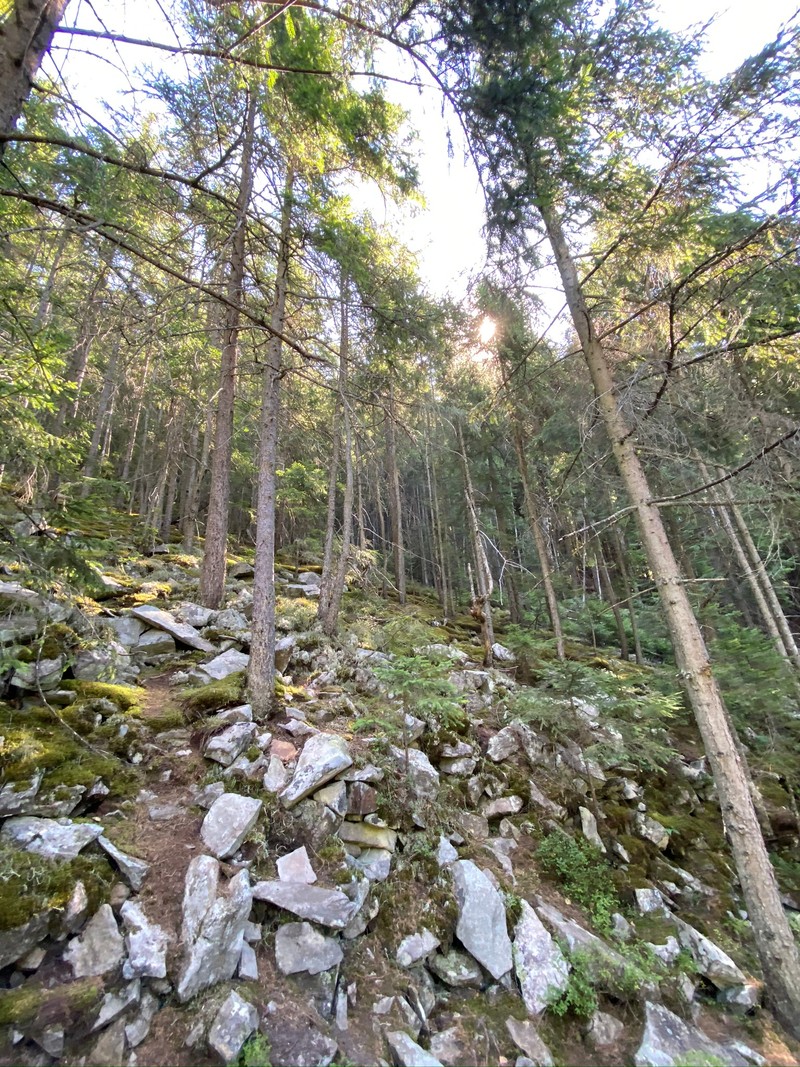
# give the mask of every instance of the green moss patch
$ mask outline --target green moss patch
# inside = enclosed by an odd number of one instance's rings
[[[219,681],[214,681],[196,688],[188,688],[181,691],[178,698],[183,709],[189,718],[199,717],[206,713],[242,703],[244,699],[246,676],[244,670],[231,674]]]
[[[79,699],[93,699],[102,698],[110,700],[123,712],[140,711],[146,697],[146,690],[142,688],[94,681],[67,680],[63,683],[63,687],[76,693]]]
[[[86,889],[91,913],[107,899],[114,877],[107,860],[101,855],[81,855],[70,861],[52,861],[33,853],[15,849],[5,842],[0,842],[0,930],[9,930],[24,924],[35,915],[45,911],[64,909],[69,901],[77,881],[82,881]]]
[[[104,992],[102,981],[96,978],[85,978],[49,990],[36,983],[28,983],[16,989],[0,991],[0,1025],[26,1026],[35,1020],[43,1026],[56,1022],[64,1023],[81,1017],[93,1009],[99,1002]]]

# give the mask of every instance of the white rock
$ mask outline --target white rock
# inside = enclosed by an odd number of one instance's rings
[[[17,816],[4,821],[0,835],[12,841],[16,846],[54,860],[70,860],[75,858],[86,845],[95,840],[103,833],[103,827],[95,823],[74,823],[68,820],[58,821],[30,816]]]
[[[123,975],[126,980],[141,977],[162,978],[166,977],[166,956],[168,945],[167,935],[162,927],[148,919],[139,904],[129,900],[123,904],[120,913],[126,933],[126,944],[128,956],[123,968]]]
[[[71,967],[75,978],[103,975],[116,970],[121,965],[124,955],[123,937],[120,933],[111,907],[107,904],[103,904],[87,924],[81,936],[70,941],[64,953],[64,959]]]
[[[275,936],[275,952],[277,965],[282,974],[286,975],[303,972],[317,974],[337,966],[343,958],[343,953],[339,944],[335,939],[322,935],[307,922],[285,924],[279,927]]]
[[[149,864],[137,858],[131,856],[119,849],[105,837],[101,835],[97,839],[98,844],[111,858],[133,890],[137,892],[141,889],[143,883],[150,869]]]
[[[317,881],[317,877],[309,860],[306,848],[303,846],[284,856],[277,858],[277,867],[279,879],[284,882],[297,882],[305,884],[311,884]]]
[[[214,652],[214,646],[196,633],[193,627],[187,624],[178,622],[172,615],[165,611],[149,605],[141,605],[131,609],[131,614],[148,625],[165,631],[177,641],[191,648],[205,652]]]
[[[409,935],[403,939],[397,949],[396,958],[399,965],[405,968],[410,967],[429,956],[440,944],[440,940],[427,929],[423,928],[422,932]]]
[[[672,1067],[677,1062],[711,1062],[725,1065],[742,1064],[740,1056],[732,1056],[728,1050],[710,1039],[698,1029],[690,1026],[662,1005],[646,1001],[645,1008],[645,1027],[641,1043],[635,1055],[635,1067]]]
[[[352,765],[352,758],[346,741],[337,735],[326,733],[318,733],[308,739],[299,758],[291,781],[280,794],[281,801],[286,808],[290,808],[336,776],[341,771]]]
[[[498,980],[511,969],[513,961],[510,940],[507,933],[505,907],[502,898],[486,876],[475,864],[467,860],[458,860],[452,866],[455,894],[459,912],[456,935],[465,948]]]
[[[234,649],[229,649],[208,662],[197,667],[195,672],[201,681],[221,680],[234,673],[246,670],[249,662],[249,656]],[[214,650],[211,645],[208,650]]]
[[[234,761],[249,745],[257,730],[256,724],[250,722],[238,722],[210,738],[204,750],[204,755],[226,767],[231,765]]]
[[[226,858],[235,854],[241,846],[246,836],[256,824],[262,807],[262,801],[235,793],[223,793],[212,805],[205,817],[201,829],[201,837],[208,850],[219,858]]]
[[[409,1035],[401,1031],[394,1031],[386,1034],[386,1040],[390,1048],[396,1064],[400,1067],[442,1067],[441,1061],[418,1045]]]
[[[208,1044],[220,1057],[225,1064],[233,1064],[237,1059],[246,1041],[258,1027],[258,1014],[255,1008],[233,990],[222,1005],[216,1015],[208,1034]]]
[[[514,931],[513,956],[515,970],[526,1009],[530,1015],[537,1016],[543,1012],[552,998],[562,992],[568,984],[570,967],[561,950],[544,926],[533,908],[524,899],[520,901],[521,913]]]
[[[607,850],[598,832],[597,822],[593,813],[583,806],[579,806],[579,810],[582,832],[587,841],[600,851],[605,854]]]

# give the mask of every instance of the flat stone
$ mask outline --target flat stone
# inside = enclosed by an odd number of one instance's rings
[[[194,803],[198,806],[204,809],[209,809],[216,800],[225,793],[225,784],[219,780],[206,785],[198,790],[194,797]]]
[[[587,1043],[596,1050],[601,1050],[616,1044],[624,1034],[625,1026],[623,1022],[611,1014],[596,1010],[590,1021],[586,1036]]]
[[[659,890],[655,888],[637,887],[634,891],[636,907],[640,914],[644,915],[651,914],[667,914],[668,910],[663,896]]]
[[[47,911],[31,917],[26,923],[5,931],[0,932],[0,969],[24,956],[41,940],[47,935],[50,913]]]
[[[303,846],[277,859],[277,868],[280,881],[294,883],[311,884],[317,881],[317,876],[311,865],[306,848]]]
[[[739,1013],[749,1013],[761,1005],[764,989],[763,984],[755,980],[748,980],[743,986],[731,986],[719,990],[717,997],[718,1002]]]
[[[418,1045],[409,1035],[401,1031],[392,1031],[385,1035],[387,1043],[390,1049],[395,1063],[400,1067],[443,1067],[441,1061]]]
[[[221,1059],[224,1064],[231,1064],[236,1062],[246,1041],[258,1027],[259,1019],[256,1009],[233,990],[221,1006],[215,1017],[208,1034],[208,1045]]]
[[[141,889],[145,879],[150,870],[150,865],[142,860],[131,856],[119,849],[109,840],[102,835],[97,838],[97,843],[109,856],[133,890],[137,892]]]
[[[207,758],[215,761],[226,767],[231,765],[236,759],[250,744],[253,737],[257,731],[257,726],[251,722],[239,722],[228,727],[220,733],[210,738],[205,747],[204,754]]]
[[[43,963],[46,956],[46,950],[40,946],[37,946],[26,953],[26,954],[16,961],[16,965],[19,970],[26,974],[35,973]]]
[[[215,652],[214,646],[197,634],[193,626],[178,622],[170,613],[150,605],[141,605],[131,609],[131,615],[141,620],[150,626],[163,630],[172,636],[178,642],[191,648],[204,652]]]
[[[314,793],[314,800],[319,803],[324,805],[329,808],[339,816],[343,817],[347,814],[348,808],[348,800],[347,787],[345,783],[341,781],[334,781]]]
[[[361,850],[360,855],[356,857],[348,857],[347,861],[349,865],[361,871],[370,881],[379,882],[385,881],[391,872],[392,853],[388,850],[377,848],[367,848]]]
[[[443,982],[450,987],[457,988],[467,987],[481,989],[484,984],[483,972],[477,962],[469,955],[456,949],[452,949],[445,954],[437,954],[430,956],[426,962],[429,969]]]
[[[128,956],[123,968],[123,977],[127,980],[144,977],[159,978],[166,978],[166,956],[168,945],[167,934],[161,926],[149,920],[139,904],[129,900],[123,904],[120,913],[126,933],[125,940]]]
[[[142,997],[139,1011],[133,1021],[125,1026],[125,1036],[128,1044],[131,1048],[135,1048],[145,1040],[149,1033],[153,1019],[159,1008],[158,1001],[149,991],[145,991]]]
[[[232,674],[246,670],[249,662],[249,656],[234,649],[229,649],[210,661],[199,666],[195,669],[201,679],[216,680],[222,680]],[[207,651],[213,651],[213,645]]]
[[[669,835],[665,827],[656,820],[640,812],[636,812],[635,820],[638,835],[656,845],[660,850],[664,850],[669,843]]]
[[[217,612],[213,620],[213,628],[221,634],[225,634],[239,638],[243,635],[249,633],[250,625],[246,617],[240,612],[233,607]]]
[[[245,940],[242,946],[242,950],[237,972],[239,978],[244,980],[253,981],[259,981],[259,975],[257,959],[255,951],[252,946]]]
[[[506,1021],[507,1029],[513,1041],[532,1062],[537,1067],[554,1067],[554,1062],[551,1052],[539,1035],[534,1023],[529,1020],[521,1021],[509,1017]]]
[[[720,989],[747,985],[748,979],[727,953],[689,924],[675,917],[678,936],[681,943],[691,954],[698,972]]]
[[[406,774],[412,791],[419,799],[434,799],[438,793],[439,783],[439,775],[425,754],[417,749],[408,749],[408,763],[406,767],[406,753],[402,748],[391,746],[390,752],[398,766],[400,773]]]
[[[537,1016],[545,1010],[552,998],[562,992],[568,986],[570,966],[559,947],[544,926],[533,908],[523,899],[520,903],[521,913],[514,931],[513,954],[514,966],[525,1006],[530,1015]]]
[[[440,759],[438,764],[440,772],[453,776],[469,777],[474,771],[477,765],[477,760],[470,757],[460,757],[458,758],[444,758]]]
[[[301,754],[291,781],[280,794],[281,801],[286,808],[292,807],[352,764],[352,758],[346,741],[337,735],[326,733],[319,733],[309,738]]]
[[[336,929],[343,929],[355,913],[354,903],[341,891],[306,885],[276,881],[261,881],[253,886],[253,899],[266,901],[303,919]]]
[[[252,908],[253,897],[247,870],[242,870],[231,879],[223,890],[219,887],[220,869],[217,859],[204,855],[193,858],[187,870],[185,882],[181,939],[185,952],[185,958],[177,979],[176,992],[179,1002],[184,1003],[204,989],[233,977],[240,959],[245,927]]]
[[[13,844],[26,850],[54,860],[70,860],[75,858],[85,846],[97,839],[103,832],[103,827],[95,823],[73,823],[68,820],[58,821],[29,816],[16,816],[5,821],[0,831],[0,835],[10,840]]]
[[[483,872],[470,860],[458,860],[452,866],[455,896],[459,912],[456,935],[464,947],[498,980],[511,969],[513,963],[511,945],[507,932],[505,906],[502,897]]]
[[[358,782],[373,783],[377,783],[383,780],[385,776],[384,771],[380,768],[369,763],[366,767],[358,768],[352,767],[338,775],[339,780],[349,783]]]
[[[582,832],[588,842],[601,852],[605,854],[607,850],[605,845],[600,837],[598,830],[597,821],[593,813],[583,806],[579,806],[578,810],[580,815]]]
[[[273,1064],[291,1067],[328,1067],[338,1052],[337,1042],[323,1034],[305,1018],[288,1018],[286,1013],[281,1012],[274,1015],[267,1014],[262,1025],[267,1029],[271,1047],[270,1060]]]
[[[101,1029],[116,1019],[131,1006],[139,1002],[141,995],[141,981],[137,978],[119,991],[112,991],[105,993],[101,1002],[97,1018],[91,1028],[91,1033]]]
[[[133,651],[138,654],[148,656],[167,655],[174,654],[176,650],[176,643],[174,637],[162,630],[152,629],[142,633]]]
[[[285,788],[289,777],[289,773],[280,759],[276,755],[271,755],[267,771],[264,775],[262,783],[263,787],[266,791],[274,794],[278,793]]]
[[[36,771],[27,784],[19,788],[22,783],[10,782],[5,784],[0,791],[0,819],[13,815],[29,813],[29,804],[34,801],[39,790],[43,776],[43,771]]]
[[[519,813],[524,805],[523,799],[513,794],[512,796],[502,797],[485,802],[482,807],[482,814],[487,819],[500,818],[507,815]]]
[[[373,786],[362,782],[352,783],[347,793],[347,806],[345,814],[363,816],[377,812],[377,793]]]
[[[217,857],[222,859],[234,855],[241,846],[246,836],[256,824],[262,807],[262,801],[235,793],[223,793],[212,805],[205,817],[201,829],[201,838],[210,852]]]
[[[248,723],[253,721],[252,708],[250,704],[243,704],[238,706],[220,711],[205,721],[207,725],[218,726],[224,726],[233,725],[237,723]]]
[[[440,940],[425,927],[421,932],[410,935],[403,939],[397,949],[396,958],[399,965],[405,968],[409,967],[429,956],[440,944]]]
[[[545,903],[539,902],[536,908],[537,913],[555,933],[558,938],[564,940],[570,953],[580,952],[584,957],[589,977],[605,989],[612,991],[625,980],[628,965],[624,957],[601,939],[575,922],[567,918],[557,909]]]
[[[396,846],[397,832],[388,828],[378,827],[362,822],[351,822],[345,821],[340,826],[338,832],[340,839],[345,842],[357,845],[364,848],[378,848],[393,852]]]
[[[124,955],[123,939],[110,905],[104,903],[86,925],[81,936],[70,941],[64,953],[64,959],[71,967],[75,978],[103,975],[117,970],[122,963]]]
[[[677,1062],[701,1062],[705,1061],[726,1065],[744,1065],[747,1061],[740,1055],[711,1040],[697,1028],[689,1025],[662,1005],[647,1001],[645,1005],[645,1026],[642,1040],[634,1059],[635,1067],[672,1067]]]
[[[277,966],[284,975],[305,972],[312,974],[317,974],[336,966],[343,960],[343,953],[339,944],[335,939],[322,935],[307,922],[285,924],[279,927],[275,935],[275,949]]]

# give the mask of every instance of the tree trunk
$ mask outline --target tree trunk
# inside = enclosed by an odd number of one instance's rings
[[[177,413],[170,427],[168,438],[167,454],[165,460],[168,469],[163,504],[163,511],[160,524],[160,537],[163,542],[168,542],[170,537],[174,510],[176,500],[178,479],[181,465],[179,445],[181,441],[185,416],[185,404],[179,400]]]
[[[0,135],[8,135],[14,130],[44,55],[50,47],[54,33],[70,0],[13,0],[11,11],[0,26]],[[0,160],[2,158],[6,143],[3,138],[0,142]]]
[[[504,566],[511,561],[511,557],[514,550],[514,542],[509,532],[508,513],[507,507],[498,483],[491,450],[487,456],[488,468],[489,490],[496,518],[498,539],[498,545],[504,557]],[[511,624],[519,625],[522,621],[522,614],[520,598],[514,571],[510,569],[505,578],[508,591],[508,606]]]
[[[282,344],[278,334],[283,334],[290,259],[290,235],[292,207],[293,172],[290,166],[287,172],[282,208],[280,238],[276,270],[275,293],[270,325],[275,332],[269,338],[266,348],[261,412],[258,475],[258,498],[256,512],[256,536],[254,570],[252,631],[248,679],[249,696],[255,717],[264,718],[272,714],[275,698],[275,585],[274,580],[276,475]]]
[[[243,285],[245,266],[245,243],[247,212],[253,185],[253,148],[257,97],[252,93],[249,100],[244,132],[240,183],[238,192],[227,289],[228,303],[225,308],[219,389],[209,505],[199,591],[200,602],[206,607],[218,608],[222,600],[225,582],[234,407]]]
[[[565,660],[564,640],[557,599],[553,584],[549,553],[542,526],[540,512],[531,485],[521,428],[514,418],[512,434],[522,488],[526,514],[537,552],[551,625],[556,644],[556,653],[559,660]]]
[[[336,503],[338,479],[338,473],[341,445],[342,377],[344,368],[340,355],[339,374],[339,388],[334,403],[332,431],[331,464],[330,468],[327,501],[326,526],[320,587],[320,596],[318,604],[317,618],[320,623],[326,618],[330,602],[334,571],[334,549],[336,518]]]
[[[464,484],[464,491],[468,522],[476,566],[475,583],[475,595],[473,599],[473,613],[477,614],[481,623],[482,637],[484,649],[484,666],[489,667],[493,666],[493,656],[494,634],[491,604],[491,597],[493,589],[493,580],[481,535],[474,495],[474,491],[467,461],[462,428],[459,422],[457,426],[458,439]]]
[[[396,443],[394,401],[394,384],[390,388],[388,409],[385,420],[386,432],[387,466],[389,489],[389,509],[390,513],[395,580],[399,604],[405,606],[406,600],[405,552],[403,535],[402,502],[396,452]]]
[[[208,403],[202,445],[199,460],[194,457],[188,478],[184,508],[181,520],[182,548],[185,553],[191,553],[194,546],[198,516],[202,483],[208,464],[214,425],[213,400]]]
[[[116,378],[116,372],[119,354],[119,349],[116,345],[111,349],[100,395],[94,429],[86,459],[82,471],[82,477],[84,481],[81,491],[81,498],[85,498],[89,495],[100,451],[100,445],[117,383]]]
[[[602,552],[602,544],[598,542],[597,551],[597,565],[601,587],[604,591],[614,616],[620,647],[620,658],[626,661],[629,659],[629,652],[627,635],[609,570]]]
[[[611,549],[623,587],[626,605],[629,613],[636,663],[641,666],[644,662],[636,613],[632,585],[621,540],[616,529],[612,528],[609,538]]]
[[[562,280],[566,299],[593,383],[596,399],[626,489],[633,506],[649,566],[658,590],[673,645],[679,672],[697,721],[716,784],[725,829],[733,853],[772,1008],[784,1026],[795,1035],[800,1034],[800,956],[781,904],[779,890],[761,833],[746,774],[727,721],[725,708],[710,665],[707,651],[658,508],[653,502],[647,478],[634,446],[634,439],[617,403],[612,373],[594,324],[557,212],[545,203],[539,207]]]

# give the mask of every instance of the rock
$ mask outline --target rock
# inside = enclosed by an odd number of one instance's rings
[[[719,989],[745,986],[748,982],[747,977],[729,956],[719,947],[689,924],[675,917],[679,941],[691,954],[698,972],[709,980]]]
[[[41,940],[45,937],[48,931],[49,919],[49,912],[44,912],[34,916],[22,925],[0,932],[0,969],[24,956]]]
[[[215,651],[214,646],[209,642],[198,635],[193,626],[178,622],[170,613],[148,604],[135,607],[131,609],[131,614],[152,627],[163,630],[172,636],[176,641],[193,649],[208,653]]]
[[[295,841],[303,841],[314,851],[318,851],[321,846],[337,831],[342,820],[339,816],[328,807],[310,799],[305,799],[293,809],[295,833],[294,837]]]
[[[469,812],[460,812],[457,817],[457,823],[467,840],[484,841],[489,835],[489,828],[488,821],[485,816],[476,814]]]
[[[125,1026],[125,1036],[130,1047],[135,1048],[145,1040],[149,1033],[152,1021],[158,1010],[158,1001],[149,991],[145,991],[141,1001],[139,1012],[135,1019]]]
[[[763,993],[763,985],[755,980],[750,980],[741,986],[732,986],[719,990],[717,997],[718,1002],[735,1011],[748,1014],[760,1005]]]
[[[210,661],[200,665],[195,669],[194,676],[203,683],[222,680],[232,674],[246,670],[249,662],[249,656],[234,649],[229,649]],[[213,651],[213,647],[208,651]]]
[[[438,764],[440,772],[453,776],[460,776],[467,777],[473,773],[477,765],[477,760],[473,758],[469,757],[449,758],[445,757],[440,759]]]
[[[198,806],[204,809],[209,809],[212,805],[225,791],[225,784],[218,780],[198,789],[194,796],[194,803]]]
[[[446,659],[460,665],[464,665],[469,661],[469,657],[466,653],[451,645],[440,643],[432,643],[415,649],[415,654],[422,655],[434,660],[441,660]]]
[[[95,840],[103,833],[103,827],[95,823],[74,823],[68,820],[58,821],[28,816],[16,816],[4,821],[0,834],[16,846],[54,860],[70,860],[75,858],[86,845]]]
[[[389,828],[373,826],[367,823],[345,821],[340,826],[338,832],[340,839],[345,842],[365,848],[377,848],[392,852],[396,849],[397,833]]]
[[[519,739],[513,726],[506,726],[491,738],[488,744],[486,754],[488,758],[495,762],[501,762],[517,752],[521,748]]]
[[[83,926],[89,911],[89,900],[83,881],[78,881],[75,885],[63,915],[62,924],[64,930],[70,933],[75,933]]]
[[[117,642],[125,648],[129,650],[135,647],[145,629],[145,624],[140,620],[129,614],[103,620],[105,625],[109,627],[114,631]]]
[[[458,859],[458,853],[456,849],[444,836],[440,836],[436,854],[437,863],[442,867],[447,866],[454,862]]]
[[[179,621],[187,624],[196,629],[200,629],[208,625],[214,613],[214,609],[209,608],[190,602],[182,602],[178,607],[175,613]]]
[[[271,1047],[270,1062],[288,1067],[328,1067],[338,1050],[337,1042],[322,1034],[305,1018],[295,1020],[287,1017],[285,1013],[276,1013],[275,1016],[266,1015],[262,1026],[267,1029]]]
[[[516,663],[516,656],[507,648],[499,643],[494,643],[491,648],[492,655],[494,660],[501,663],[513,664]]]
[[[422,932],[413,934],[404,938],[398,947],[396,955],[397,962],[401,967],[408,968],[429,956],[440,944],[440,940],[433,935],[428,929],[423,928]]]
[[[309,860],[306,848],[303,846],[277,860],[277,868],[280,881],[294,883],[311,884],[317,881],[317,877]]]
[[[23,690],[44,691],[55,689],[61,681],[66,665],[66,659],[62,654],[53,658],[43,658],[33,662],[20,664],[13,673],[11,680],[11,684]]]
[[[0,790],[0,818],[6,817],[23,813],[29,813],[29,804],[34,801],[40,787],[44,772],[40,770],[34,773],[26,786],[19,788],[22,783],[12,782],[6,783]]]
[[[217,612],[213,618],[213,629],[221,634],[232,636],[239,640],[249,634],[250,624],[244,614],[234,608],[229,608]]]
[[[466,987],[480,989],[484,986],[484,974],[478,963],[467,954],[456,949],[452,949],[444,954],[436,954],[429,957],[426,963],[431,972],[447,985],[456,988]]]
[[[254,981],[259,981],[259,975],[257,959],[255,951],[249,943],[245,940],[242,946],[242,951],[237,971],[239,979]]]
[[[322,935],[306,922],[284,924],[278,928],[275,937],[276,962],[280,972],[286,975],[302,972],[317,974],[337,966],[343,958],[343,951],[336,940]]]
[[[385,775],[383,770],[371,764],[361,768],[357,768],[353,767],[343,772],[338,776],[341,781],[348,783],[358,782],[375,783],[382,781]]]
[[[275,755],[271,755],[268,767],[263,779],[263,788],[267,791],[273,793],[280,793],[285,787],[289,777],[289,773],[280,758]]]
[[[127,980],[139,977],[166,978],[166,954],[168,946],[168,938],[162,927],[148,920],[139,904],[129,900],[123,904],[120,913],[126,932],[125,940],[128,953],[128,957],[123,968],[123,977]]]
[[[550,1051],[539,1035],[533,1022],[529,1020],[521,1021],[509,1017],[506,1021],[506,1027],[513,1041],[533,1063],[537,1067],[554,1067],[554,1061]]]
[[[657,958],[658,958],[667,966],[672,966],[677,959],[680,953],[680,945],[676,938],[672,936],[668,936],[665,943],[657,944],[649,942],[644,942]]]
[[[256,1009],[233,990],[223,1003],[216,1015],[209,1031],[208,1038],[209,1047],[219,1056],[224,1064],[231,1064],[236,1062],[246,1041],[258,1027],[259,1019]]]
[[[171,635],[162,630],[152,629],[142,633],[133,651],[148,657],[174,654],[176,650],[176,642]]]
[[[254,566],[247,562],[243,561],[233,564],[230,568],[228,574],[228,578],[241,580],[254,578]]]
[[[459,914],[456,930],[456,935],[464,947],[498,980],[511,969],[513,961],[510,940],[507,934],[505,908],[502,897],[483,872],[470,860],[458,860],[452,866],[455,893]]]
[[[116,1019],[132,1005],[137,1003],[140,999],[141,993],[141,980],[136,979],[119,991],[111,991],[104,994],[97,1017],[91,1028],[92,1033],[106,1026]]]
[[[651,914],[660,914],[664,915],[668,914],[668,909],[665,901],[660,891],[654,888],[638,887],[634,889],[636,907],[640,914],[644,915]]]
[[[747,1062],[742,1057],[711,1040],[698,1029],[689,1025],[662,1005],[647,1001],[645,1005],[645,1026],[642,1040],[633,1060],[637,1067],[672,1067],[677,1062],[710,1062],[726,1065],[742,1065]]]
[[[586,1035],[586,1040],[590,1047],[596,1050],[601,1050],[609,1047],[618,1042],[624,1033],[625,1027],[621,1020],[608,1013],[596,1010],[590,1020]]]
[[[296,645],[296,637],[289,635],[277,640],[275,644],[275,670],[282,675],[287,669]]]
[[[406,768],[406,755],[403,749],[392,745],[390,751],[402,774],[407,772],[410,788],[417,797],[423,799],[432,799],[437,796],[439,785],[439,775],[425,754],[417,749],[408,749],[408,764]]]
[[[366,783],[357,782],[352,784],[347,792],[347,805],[345,814],[363,816],[374,813],[377,809],[377,793],[373,786]]]
[[[204,754],[207,758],[215,761],[226,767],[230,766],[249,745],[257,730],[257,726],[251,722],[238,722],[210,738],[205,747]]]
[[[253,897],[247,871],[243,870],[230,879],[225,890],[219,890],[219,862],[206,855],[195,857],[190,864],[186,874],[183,904],[183,920],[181,940],[185,950],[185,959],[176,984],[176,992],[179,1002],[184,1003],[203,989],[232,977],[238,964],[244,939],[244,929],[251,910]]]
[[[669,835],[665,827],[656,820],[642,813],[637,811],[635,817],[636,826],[638,834],[644,839],[649,841],[654,844],[662,851],[666,848],[669,842]]]
[[[133,890],[139,892],[151,866],[142,860],[131,856],[119,849],[109,840],[101,834],[97,839],[97,843],[109,856]]]
[[[46,956],[46,950],[39,945],[29,951],[21,958],[16,961],[16,965],[19,970],[26,974],[35,973],[42,964]]]
[[[253,886],[253,899],[266,901],[303,919],[336,929],[342,929],[354,915],[358,909],[354,908],[354,903],[340,890],[273,881],[262,881]]]
[[[443,1067],[441,1061],[418,1045],[409,1035],[401,1031],[392,1031],[385,1035],[395,1063],[399,1067]]]
[[[108,1067],[108,1065],[119,1065],[123,1063],[126,1039],[125,1034],[125,1019],[119,1019],[103,1031],[90,1052],[86,1063],[92,1067]]]
[[[624,957],[599,938],[575,922],[567,918],[557,909],[547,904],[539,902],[536,909],[538,914],[551,928],[557,937],[565,941],[570,953],[581,952],[584,956],[588,973],[591,980],[613,992],[616,988],[624,983],[628,965]]]
[[[221,859],[227,858],[235,854],[241,846],[246,836],[256,824],[262,807],[260,800],[234,793],[223,793],[212,805],[205,817],[201,829],[201,837],[208,850],[215,856]]]
[[[484,849],[490,852],[498,862],[504,872],[512,881],[516,881],[510,855],[518,846],[515,840],[510,838],[494,838],[484,844]]]
[[[252,708],[250,704],[244,704],[221,711],[205,721],[208,725],[221,727],[241,723],[249,723],[253,721]]]
[[[583,806],[579,806],[578,810],[580,815],[582,832],[587,841],[601,852],[605,854],[607,850],[598,832],[597,822],[593,813]]]
[[[347,861],[349,865],[361,871],[370,881],[379,882],[385,881],[391,872],[392,853],[384,849],[376,848],[367,848],[362,850],[358,857],[348,857]]]
[[[307,741],[300,756],[292,779],[280,794],[281,801],[286,808],[292,807],[353,763],[346,741],[337,735],[326,733],[317,733]]]
[[[72,666],[72,672],[75,679],[89,681],[115,682],[131,675],[130,657],[127,649],[115,642],[111,642],[104,647],[85,650],[77,653]]]
[[[81,936],[70,941],[64,953],[64,959],[71,967],[75,978],[103,975],[117,970],[123,961],[124,953],[123,939],[111,908],[109,904],[103,904],[87,924]]]
[[[507,797],[501,797],[484,803],[481,810],[484,817],[488,819],[500,818],[512,814],[516,814],[521,811],[524,803],[521,797],[512,795]]]
[[[319,803],[323,804],[329,808],[338,816],[343,817],[347,814],[348,806],[348,796],[347,787],[343,781],[335,781],[314,793],[314,800]]]
[[[570,966],[559,947],[544,926],[533,908],[524,899],[520,901],[521,914],[514,931],[513,954],[514,966],[525,1006],[530,1015],[536,1016],[542,1013],[553,998],[565,989],[569,980]]]

